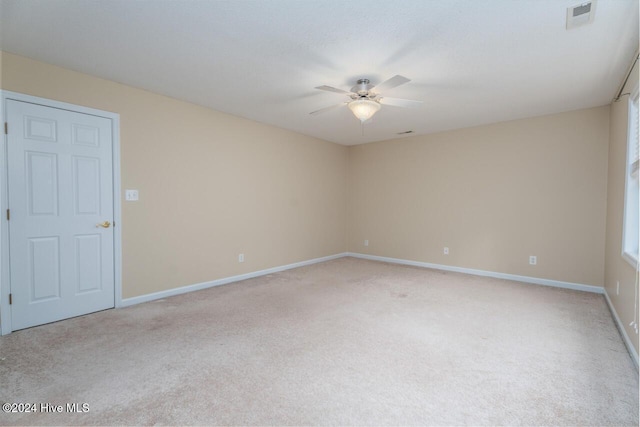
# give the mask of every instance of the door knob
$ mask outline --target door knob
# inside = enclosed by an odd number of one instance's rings
[[[97,227],[108,228],[112,225],[111,224],[109,221],[105,221],[102,223],[100,223],[95,226]]]

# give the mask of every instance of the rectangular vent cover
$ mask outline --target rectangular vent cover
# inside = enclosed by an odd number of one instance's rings
[[[593,22],[595,10],[595,6],[596,0],[593,0],[588,2],[573,6],[567,9],[566,24],[566,29],[571,29],[580,26],[584,25],[589,24]]]

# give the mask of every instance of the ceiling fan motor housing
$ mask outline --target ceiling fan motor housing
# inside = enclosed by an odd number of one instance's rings
[[[359,79],[354,87],[351,88],[351,91],[357,94],[362,97],[365,97],[369,95],[369,90],[373,88],[374,86],[370,84],[370,83],[369,79]]]

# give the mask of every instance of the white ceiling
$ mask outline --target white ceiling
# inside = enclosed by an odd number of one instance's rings
[[[565,30],[566,8],[579,4],[581,0],[213,0],[0,0],[1,49],[14,53],[338,143],[350,145],[398,137],[397,133],[409,130],[421,134],[608,104],[622,81],[639,43],[638,0],[598,0],[593,24]],[[320,115],[310,117],[309,112],[347,100],[346,96],[313,89],[322,84],[349,90],[358,78],[369,78],[374,85],[399,73],[413,80],[384,94],[393,97],[425,101],[417,110],[386,106],[364,128],[345,106]]]

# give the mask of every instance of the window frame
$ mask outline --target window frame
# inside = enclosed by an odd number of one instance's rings
[[[628,241],[630,232],[628,229],[628,222],[631,220],[629,211],[630,205],[633,201],[629,201],[630,193],[632,159],[634,148],[632,138],[636,132],[634,126],[640,126],[640,105],[634,108],[634,99],[638,98],[640,89],[638,85],[631,92],[628,101],[628,113],[627,134],[625,164],[625,181],[624,204],[623,218],[622,241],[622,256],[637,272],[639,264],[639,255],[628,251]],[[640,190],[640,172],[635,172],[638,174],[635,179]],[[636,195],[636,205],[640,204],[640,195]],[[637,223],[640,219],[640,213],[636,219],[636,227],[639,227]],[[636,242],[640,241],[640,236],[636,235]],[[640,211],[640,206],[635,207]],[[635,114],[635,119],[631,116]],[[636,145],[639,142],[635,141]]]

